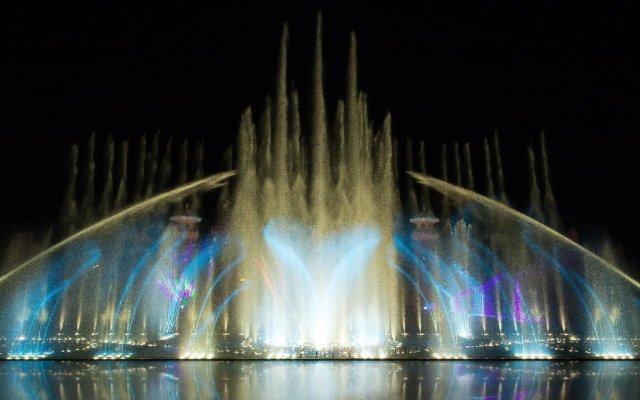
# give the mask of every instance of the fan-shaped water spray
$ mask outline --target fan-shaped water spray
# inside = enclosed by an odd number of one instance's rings
[[[355,34],[350,36],[345,97],[335,103],[335,120],[329,124],[325,97],[321,21],[318,17],[309,118],[301,115],[298,91],[289,84],[287,62],[289,28],[283,28],[275,94],[257,120],[250,108],[241,115],[235,157],[236,174],[227,172],[204,178],[204,144],[199,142],[190,156],[188,141],[180,145],[178,168],[172,168],[173,141],[156,134],[148,147],[145,135],[140,138],[133,194],[127,194],[128,142],[122,142],[117,160],[113,139],[105,143],[105,185],[95,199],[95,136],[90,139],[86,152],[82,203],[78,208],[75,196],[79,149],[73,146],[70,156],[70,182],[63,207],[65,232],[82,229],[0,277],[3,312],[0,324],[0,358],[117,358],[140,357],[223,358],[293,358],[636,357],[640,321],[636,311],[640,284],[626,273],[545,225],[561,226],[551,186],[544,137],[542,143],[543,186],[538,185],[534,147],[528,151],[531,168],[531,218],[509,207],[498,137],[484,143],[486,197],[476,192],[470,144],[442,144],[439,165],[444,181],[428,176],[425,143],[417,143],[419,173],[398,176],[399,153],[404,149],[405,167],[414,169],[412,140],[399,147],[393,136],[390,115],[376,128],[369,116],[366,95],[358,89]],[[204,194],[224,184],[235,176],[219,195]],[[157,195],[171,185],[174,170],[179,187]],[[193,181],[189,183],[188,160],[193,159]],[[129,197],[135,203],[125,209]]]

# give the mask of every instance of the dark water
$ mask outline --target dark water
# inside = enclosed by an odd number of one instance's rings
[[[51,361],[0,361],[0,393],[2,398],[23,399],[53,398],[66,399],[130,398],[157,399],[244,399],[263,398],[318,399],[331,398],[354,399],[422,398],[485,399],[601,399],[605,398],[640,399],[640,361],[588,361],[572,362],[550,361],[468,361],[464,362],[444,361],[417,362],[367,361],[241,361],[232,362],[198,361],[59,362]]]

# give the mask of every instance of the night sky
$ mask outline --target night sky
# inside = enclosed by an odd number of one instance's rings
[[[218,171],[218,158],[233,140],[241,111],[248,105],[261,110],[265,95],[273,88],[282,22],[290,22],[290,73],[304,100],[309,90],[316,12],[322,9],[324,22],[325,80],[330,116],[338,97],[343,96],[349,32],[352,28],[358,36],[360,86],[369,94],[371,115],[379,123],[388,109],[392,111],[395,136],[423,138],[435,155],[444,141],[470,141],[478,152],[482,139],[497,129],[501,137],[508,195],[518,208],[525,205],[528,194],[526,144],[543,130],[547,133],[554,190],[566,227],[576,226],[585,238],[608,232],[633,261],[640,259],[640,220],[636,196],[640,115],[640,63],[637,49],[638,25],[631,1],[563,9],[538,4],[531,8],[486,1],[444,8],[423,4],[404,7],[310,4],[292,7],[236,2],[232,5],[211,1],[193,6],[138,7],[125,2],[83,3],[64,9],[59,2],[44,8],[14,2],[0,12],[0,172],[4,186],[0,203],[3,214],[1,235],[51,224],[59,210],[65,184],[67,151],[74,141],[84,145],[92,131],[96,133],[99,147],[109,133],[119,140],[130,139],[134,147],[143,132],[206,140],[207,172]]]

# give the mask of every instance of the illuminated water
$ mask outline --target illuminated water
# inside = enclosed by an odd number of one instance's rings
[[[387,361],[359,362],[265,362],[245,361],[237,362],[193,361],[59,362],[40,361],[36,362],[0,362],[0,384],[5,398],[24,399],[51,398],[55,399],[142,398],[169,399],[257,399],[261,398],[320,399],[413,399],[417,398],[434,399],[568,399],[639,398],[640,363],[634,362],[555,362],[545,361],[477,362],[393,362]]]
[[[542,136],[543,192],[538,184],[534,151],[529,148],[531,190],[528,216],[509,207],[497,137],[484,143],[486,187],[482,195],[475,185],[469,145],[442,146],[442,180],[427,176],[424,143],[419,144],[418,169],[424,174],[402,173],[400,165],[414,171],[412,142],[407,142],[404,164],[400,159],[388,115],[378,129],[368,118],[366,95],[357,88],[356,41],[351,37],[345,98],[337,103],[333,124],[328,122],[323,87],[321,30],[319,22],[315,51],[312,98],[308,122],[299,113],[297,91],[289,85],[286,62],[288,31],[284,30],[275,96],[267,101],[261,117],[255,120],[249,108],[241,118],[234,171],[203,178],[203,146],[197,146],[194,179],[188,184],[186,146],[181,146],[179,187],[166,191],[171,170],[171,141],[167,141],[161,161],[157,134],[148,149],[143,136],[134,195],[127,196],[126,158],[120,158],[120,177],[114,194],[114,142],[106,145],[107,176],[95,208],[93,139],[89,142],[83,200],[79,208],[75,199],[78,147],[71,149],[71,180],[63,209],[67,218],[61,224],[69,236],[25,263],[4,266],[0,281],[0,359],[129,359],[134,358],[211,359],[372,359],[561,358],[566,359],[637,358],[640,353],[640,284],[616,265],[608,250],[600,257],[560,234],[561,225],[551,188],[544,140]],[[453,148],[453,173],[447,160]],[[120,152],[125,157],[129,149],[124,142]],[[125,208],[129,196],[134,202]]]

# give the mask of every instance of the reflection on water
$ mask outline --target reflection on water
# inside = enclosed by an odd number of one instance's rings
[[[640,398],[640,363],[633,361],[469,361],[465,362],[439,361],[420,362],[368,361],[159,361],[98,362],[9,361],[0,363],[0,386],[4,398],[57,398],[64,399],[129,398],[176,399],[186,398],[221,399],[256,398],[397,398],[548,399],[576,398],[589,399],[612,398]]]

